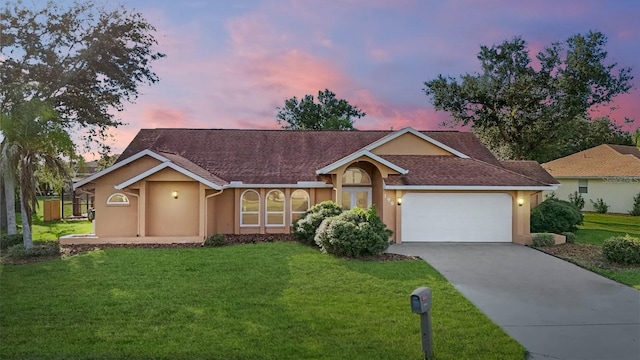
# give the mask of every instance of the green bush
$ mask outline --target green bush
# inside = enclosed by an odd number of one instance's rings
[[[299,220],[293,226],[294,235],[299,242],[309,245],[315,244],[314,238],[315,238],[317,229],[325,219],[342,214],[342,209],[337,203],[330,201],[326,201],[313,206],[305,212]]]
[[[579,210],[583,210],[583,209],[585,205],[585,201],[581,194],[577,191],[573,192],[575,193],[569,194],[568,199],[569,197],[569,202],[576,206]]]
[[[208,247],[218,247],[222,246],[227,245],[227,240],[226,235],[218,233],[214,233],[216,234],[209,235],[206,239],[203,244],[203,246]]]
[[[0,237],[0,249],[6,249],[14,245],[20,244],[23,242],[23,238],[22,234],[1,234]]]
[[[318,228],[315,241],[322,251],[337,256],[354,258],[368,256],[377,256],[383,253],[389,247],[389,238],[392,233],[386,226],[379,217],[374,206],[370,210],[366,211],[359,208],[355,208],[336,216],[325,219]]]
[[[547,233],[539,233],[534,235],[533,240],[533,246],[538,247],[543,247],[550,246],[555,244],[555,242],[553,234]]]
[[[564,235],[566,238],[566,243],[575,243],[576,239],[576,235],[572,232],[564,232],[560,235]]]
[[[560,234],[564,232],[572,232],[576,230],[578,225],[583,224],[583,215],[578,208],[569,202],[551,198],[544,201],[532,210],[530,220],[531,232],[536,233],[544,233],[546,232]]]
[[[598,198],[595,202],[592,200],[590,200],[594,208],[597,213],[604,214],[608,212],[609,206],[602,198]]]
[[[36,257],[47,257],[59,255],[60,251],[59,243],[56,241],[48,241],[44,242],[38,242],[34,243],[32,247],[26,250],[23,244],[19,244],[11,246],[8,250],[6,256],[12,259],[22,259]]]
[[[628,234],[625,237],[619,236],[610,238],[604,241],[602,249],[604,255],[608,261],[625,264],[640,264],[640,238],[633,237]]]
[[[633,198],[634,204],[633,202],[633,207],[629,214],[633,216],[640,216],[640,193],[639,193]]]

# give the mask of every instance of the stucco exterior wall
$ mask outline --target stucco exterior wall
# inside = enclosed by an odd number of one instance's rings
[[[194,181],[149,181],[146,186],[147,190],[147,216],[146,223],[147,227],[146,236],[197,236],[199,232],[199,183]],[[178,197],[173,199],[172,192],[178,191]]]
[[[138,220],[139,196],[137,192],[133,191],[125,191],[115,190],[114,186],[119,184],[143,172],[152,168],[161,162],[151,157],[145,156],[112,172],[101,177],[95,184],[95,202],[94,204],[96,213],[95,228],[96,235],[100,237],[134,237],[138,235]],[[108,197],[115,193],[124,193],[128,198],[130,202],[129,206],[119,205],[106,205]]]
[[[626,214],[632,209],[633,203],[633,197],[640,193],[640,178],[635,179],[623,180],[625,182],[614,182],[600,178],[587,178],[587,193],[581,194],[585,201],[584,211],[595,211],[595,210],[590,200],[596,201],[600,197],[609,205],[609,212]],[[555,192],[557,198],[564,200],[568,200],[568,196],[578,190],[579,182],[579,178],[556,178],[562,184]],[[552,192],[545,192],[546,196]]]
[[[452,154],[410,133],[406,133],[372,150],[373,153],[379,155],[452,155]]]
[[[216,196],[209,198],[208,203],[210,205],[208,209],[208,226],[207,235],[215,233],[230,234],[234,234],[234,222],[235,214],[238,210],[235,201],[234,192],[232,189],[228,189]]]

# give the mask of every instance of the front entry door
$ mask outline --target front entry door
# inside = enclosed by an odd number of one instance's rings
[[[359,207],[363,209],[367,209],[371,206],[372,200],[372,193],[371,188],[365,187],[343,187],[342,192],[342,200],[341,205],[343,210],[347,210],[351,209],[355,207]]]

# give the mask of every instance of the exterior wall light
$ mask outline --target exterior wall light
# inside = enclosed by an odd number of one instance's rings
[[[178,191],[177,190],[173,190],[171,194],[171,196],[175,199],[177,199],[179,194],[178,195]]]
[[[398,197],[397,200],[397,202],[396,200],[398,206],[401,206],[402,202],[402,198],[400,197]]]
[[[524,199],[522,198],[518,198],[517,202],[518,204],[518,206],[523,206],[524,204]]]

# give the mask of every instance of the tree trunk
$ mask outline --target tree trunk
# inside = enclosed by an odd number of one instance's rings
[[[22,226],[23,242],[25,249],[30,249],[33,245],[32,235],[31,232],[31,228],[29,220],[32,214],[27,210],[27,203],[29,200],[25,198],[23,187],[21,185],[20,190],[20,198]]]
[[[15,178],[13,170],[7,167],[4,176],[5,204],[6,202],[7,232],[9,234],[17,234],[16,216],[15,203]]]
[[[4,177],[1,173],[0,176],[0,232],[7,232],[7,214],[5,197],[4,182]]]

